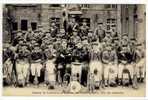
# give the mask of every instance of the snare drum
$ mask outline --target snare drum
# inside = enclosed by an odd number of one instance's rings
[[[70,84],[70,92],[75,93],[79,93],[81,89],[81,84],[80,83],[76,81],[72,81]]]

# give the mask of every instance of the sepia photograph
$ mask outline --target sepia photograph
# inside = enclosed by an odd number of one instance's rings
[[[2,74],[3,72],[2,81],[2,95],[7,96],[99,96],[104,97],[108,96],[127,97],[146,97],[146,5],[142,4],[3,4],[2,27],[2,47]]]

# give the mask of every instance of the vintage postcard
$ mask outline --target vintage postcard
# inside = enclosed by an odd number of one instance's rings
[[[3,64],[2,71],[3,75],[2,79],[4,84],[2,88],[4,96],[70,96],[99,96],[104,97],[108,96],[127,97],[145,97],[146,93],[146,17],[146,5],[142,4],[3,4],[3,25],[2,23],[3,31]]]

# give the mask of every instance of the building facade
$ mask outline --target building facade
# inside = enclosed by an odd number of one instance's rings
[[[26,31],[29,29],[36,30],[38,26],[38,25],[42,25],[44,29],[44,31],[48,31],[50,27],[50,22],[54,20],[59,28],[63,28],[63,13],[64,11],[67,15],[68,20],[72,17],[79,17],[79,24],[81,25],[84,19],[85,20],[87,21],[88,25],[93,32],[96,27],[98,22],[102,22],[106,31],[107,32],[111,32],[109,31],[113,30],[119,34],[128,33],[130,38],[135,37],[141,37],[140,41],[145,40],[145,34],[145,6],[143,5],[125,5],[105,4],[107,5],[99,4],[100,5],[94,4],[78,4],[80,5],[74,4],[62,4],[64,5],[56,4],[49,4],[51,5],[45,4],[40,5],[38,4],[30,4],[26,5],[22,4],[14,4],[12,5],[4,5],[3,14],[3,34],[4,40],[9,40],[5,38],[9,38],[10,41],[11,33],[12,34],[19,30]]]

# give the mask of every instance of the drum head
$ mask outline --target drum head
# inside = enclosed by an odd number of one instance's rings
[[[72,81],[70,84],[70,92],[75,93],[76,93],[80,92],[81,88],[81,87],[80,83],[76,81]]]
[[[64,66],[60,65],[59,64],[58,69],[62,69],[63,67]]]

